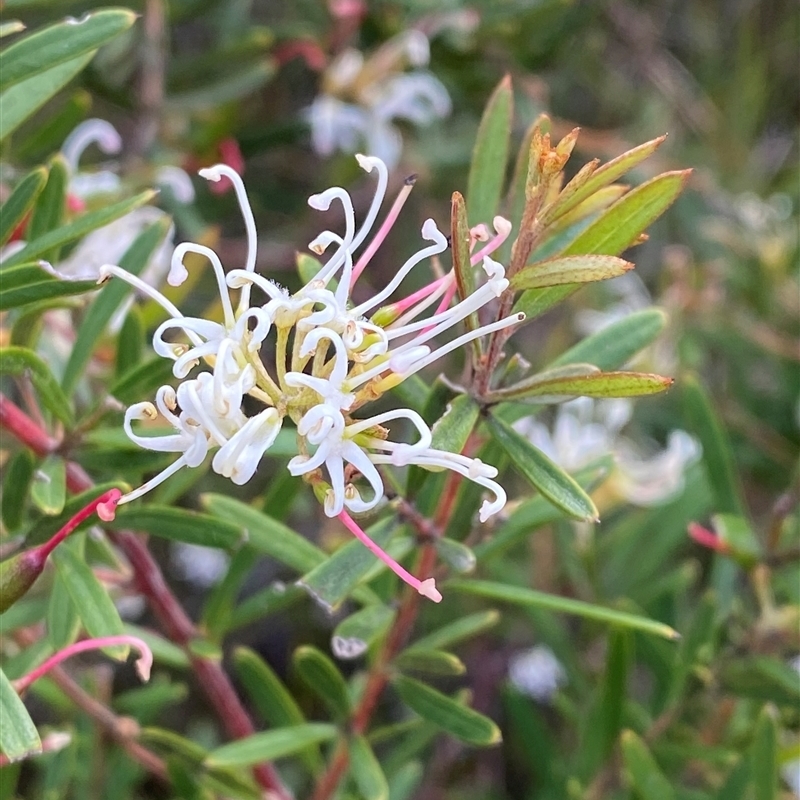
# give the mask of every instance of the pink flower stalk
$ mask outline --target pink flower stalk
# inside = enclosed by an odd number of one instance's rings
[[[688,534],[695,542],[707,548],[724,555],[730,555],[732,551],[727,543],[720,539],[717,534],[705,528],[697,523],[691,522],[688,526]]]
[[[415,174],[406,178],[404,185],[392,206],[383,223],[364,252],[355,264],[352,270],[350,284],[351,289],[390,231],[397,219],[418,178]]]
[[[121,496],[120,490],[113,489],[96,498],[74,516],[49,540],[41,545],[22,552],[0,563],[0,613],[4,612],[27,592],[41,573],[51,552],[86,519],[96,512],[103,521],[113,520],[116,506]]]
[[[367,535],[345,510],[339,514],[339,518],[348,529],[357,538],[375,555],[382,561],[405,582],[411,586],[420,594],[438,603],[442,600],[442,596],[436,588],[434,578],[428,578],[421,581],[406,570]]]
[[[35,669],[26,675],[12,682],[14,689],[21,695],[28,687],[52,669],[68,658],[82,652],[120,645],[126,645],[136,648],[139,652],[139,656],[136,660],[135,665],[137,673],[142,681],[149,681],[153,660],[153,655],[148,645],[140,638],[129,635],[114,636],[88,639],[77,642],[65,648],[52,656]]]

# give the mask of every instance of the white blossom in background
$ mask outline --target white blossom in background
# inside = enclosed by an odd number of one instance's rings
[[[516,654],[509,659],[508,677],[513,687],[522,694],[532,698],[541,703],[549,703],[558,690],[567,684],[567,676],[562,664],[549,647],[542,645],[537,645],[525,651]]]
[[[389,168],[397,164],[402,152],[402,136],[394,122],[399,120],[421,128],[449,115],[452,105],[446,88],[434,75],[420,68],[427,65],[430,57],[428,39],[420,30],[408,30],[389,40],[366,59],[360,51],[350,48],[338,55],[324,73],[321,93],[304,113],[311,127],[312,145],[317,154],[328,156],[338,150],[352,154],[362,147],[386,163]]]
[[[208,589],[217,584],[227,571],[230,560],[226,552],[219,549],[181,542],[172,542],[170,549],[170,561],[178,576],[197,587],[203,589]]]
[[[597,400],[581,397],[562,404],[558,407],[552,428],[535,418],[526,418],[515,423],[515,428],[554,461],[569,472],[573,472],[608,454],[614,455],[615,469],[608,481],[619,497],[634,505],[647,507],[662,504],[677,496],[683,488],[686,469],[700,457],[700,444],[685,431],[677,430],[670,432],[666,448],[660,449],[654,444],[645,451],[622,433],[632,414],[632,403],[625,399]]]
[[[182,243],[174,251],[167,281],[176,287],[186,279],[185,254],[201,254],[211,263],[219,290],[223,321],[187,317],[155,288],[111,263],[101,267],[101,278],[119,277],[161,305],[169,318],[156,329],[152,344],[159,355],[172,360],[177,389],[165,385],[156,393],[155,402],[139,402],[126,410],[124,425],[129,438],[144,448],[178,455],[169,467],[121,499],[120,504],[136,499],[184,467],[197,467],[212,452],[211,469],[240,485],[250,480],[286,421],[295,424],[298,453],[288,462],[288,470],[311,484],[328,517],[338,517],[354,535],[418,592],[438,602],[441,598],[432,578],[419,581],[373,542],[350,515],[375,509],[386,497],[380,467],[416,465],[429,470],[452,469],[487,490],[479,515],[482,522],[501,510],[507,500],[494,468],[478,460],[433,448],[431,430],[415,410],[395,407],[370,417],[367,407],[390,389],[444,355],[483,335],[518,324],[525,316],[517,313],[441,343],[439,339],[472,313],[495,300],[508,286],[503,267],[490,256],[509,236],[511,225],[500,216],[493,219],[494,235],[483,224],[472,230],[472,264],[484,278],[472,295],[455,303],[456,283],[453,271],[437,277],[402,299],[393,299],[409,274],[448,248],[448,240],[431,218],[420,229],[425,245],[398,267],[387,286],[357,303],[350,294],[395,222],[414,184],[407,181],[380,226],[375,226],[388,186],[388,169],[381,159],[358,155],[359,166],[377,178],[376,193],[364,220],[358,223],[349,193],[337,186],[309,198],[311,207],[325,212],[335,204],[344,212],[345,232],[323,231],[308,245],[317,255],[330,254],[311,280],[294,294],[256,273],[256,227],[243,182],[233,169],[221,164],[199,172],[209,181],[232,180],[247,230],[248,252],[244,267],[225,271],[216,253],[200,244]],[[143,435],[134,431],[134,423],[159,420],[166,435]],[[249,417],[241,410],[245,395],[259,400],[263,409]],[[411,441],[397,440],[397,423],[415,430]],[[262,345],[269,335],[271,340],[262,360]],[[262,296],[253,302],[253,288]],[[210,369],[195,372],[202,363]]]

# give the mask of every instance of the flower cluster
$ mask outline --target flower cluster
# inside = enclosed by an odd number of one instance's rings
[[[450,113],[451,103],[446,88],[435,76],[421,69],[404,72],[405,67],[424,67],[429,61],[429,41],[420,30],[408,30],[390,39],[366,60],[359,50],[350,48],[339,54],[324,73],[321,93],[306,111],[306,117],[310,125],[314,150],[321,155],[330,155],[337,149],[353,154],[363,142],[369,151],[392,167],[399,160],[402,148],[402,136],[393,121],[402,120],[416,126],[426,126]]]
[[[178,387],[163,386],[154,401],[135,404],[127,410],[124,425],[130,439],[147,449],[181,454],[167,469],[121,499],[121,504],[138,498],[184,466],[197,467],[213,450],[212,469],[240,485],[250,480],[287,418],[296,426],[298,452],[288,463],[289,472],[311,483],[328,516],[337,518],[418,592],[437,601],[441,599],[432,578],[419,582],[371,541],[349,514],[373,510],[386,495],[380,467],[416,465],[429,470],[450,469],[486,488],[490,495],[479,510],[482,522],[505,506],[506,495],[495,479],[498,470],[478,460],[433,448],[431,430],[416,411],[401,407],[368,417],[363,408],[435,360],[474,339],[520,322],[521,313],[496,321],[435,347],[438,337],[501,294],[508,286],[503,267],[489,256],[509,236],[511,224],[497,216],[493,236],[483,224],[471,230],[473,264],[486,277],[473,294],[455,303],[456,283],[453,272],[445,273],[403,299],[390,301],[413,269],[447,250],[448,239],[429,218],[422,227],[422,238],[429,243],[400,266],[387,286],[365,301],[353,302],[351,291],[389,232],[414,184],[407,180],[383,222],[371,237],[388,185],[388,168],[379,158],[358,156],[360,167],[377,176],[377,188],[365,219],[358,226],[351,198],[343,188],[335,187],[309,198],[310,207],[324,212],[337,202],[344,213],[345,233],[324,230],[310,244],[311,251],[331,254],[309,282],[293,294],[255,272],[256,227],[241,177],[227,166],[217,165],[199,173],[212,182],[226,176],[234,183],[247,230],[248,254],[245,267],[225,272],[217,254],[200,244],[181,243],[173,253],[167,282],[177,287],[188,277],[184,259],[190,253],[205,257],[213,266],[224,314],[221,322],[184,316],[162,293],[117,266],[104,265],[101,275],[120,277],[160,304],[170,317],[157,328],[152,341],[157,354],[172,360]],[[134,430],[134,422],[159,419],[169,424],[169,435],[144,435]],[[391,428],[398,423],[415,428],[414,442],[393,441]],[[248,417],[242,406],[246,395],[261,402],[263,409]],[[253,291],[264,294],[259,303],[252,300]],[[191,374],[202,363],[211,368]],[[231,290],[238,291],[238,303],[231,298]]]

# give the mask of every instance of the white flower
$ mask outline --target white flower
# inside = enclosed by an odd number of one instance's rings
[[[217,254],[201,245],[182,243],[173,253],[169,282],[177,286],[187,277],[183,259],[189,251],[203,256],[212,264],[222,302],[223,322],[186,317],[161,293],[114,265],[103,266],[101,275],[119,277],[157,301],[170,317],[154,331],[155,352],[174,361],[173,375],[181,381],[176,391],[164,386],[156,395],[156,404],[140,403],[127,410],[124,427],[132,440],[147,449],[180,453],[180,457],[161,473],[120,500],[122,504],[140,496],[184,466],[195,467],[213,450],[212,469],[238,484],[248,482],[288,416],[296,425],[299,453],[288,462],[288,470],[312,484],[328,516],[336,516],[402,578],[428,598],[441,600],[432,578],[419,582],[365,535],[349,514],[370,511],[385,497],[380,467],[416,465],[429,470],[450,469],[487,489],[491,495],[479,510],[482,522],[500,510],[507,500],[494,467],[462,455],[433,449],[431,431],[416,411],[400,408],[365,417],[361,408],[438,358],[486,334],[517,324],[524,315],[512,315],[434,346],[433,342],[474,312],[491,303],[509,286],[502,266],[490,257],[510,233],[510,225],[501,217],[494,220],[496,235],[492,238],[484,226],[474,229],[471,244],[486,243],[471,259],[485,273],[485,280],[470,296],[453,305],[456,283],[451,271],[404,298],[379,307],[391,299],[412,271],[447,248],[447,240],[432,219],[422,225],[422,237],[430,243],[401,264],[386,287],[358,305],[351,302],[351,291],[392,227],[414,183],[406,183],[378,230],[372,233],[389,183],[386,165],[377,158],[358,156],[361,167],[377,176],[376,193],[364,220],[358,226],[350,194],[338,186],[309,198],[311,207],[326,212],[335,201],[344,210],[345,233],[324,230],[309,245],[316,254],[331,253],[314,278],[293,295],[255,272],[256,229],[242,181],[234,171],[220,165],[200,173],[213,181],[225,174],[234,182],[247,229],[248,253],[245,266],[225,273]],[[151,438],[132,431],[132,421],[160,417],[169,424],[169,434]],[[393,441],[390,436],[397,422],[409,423],[417,431],[414,442]],[[249,418],[240,407],[248,394],[265,407]],[[261,348],[270,330],[277,340],[265,364]],[[253,287],[266,295],[262,306],[252,302]],[[189,343],[167,340],[170,331],[180,332]],[[211,369],[190,377],[192,370],[205,364]],[[238,305],[232,301],[228,289],[240,291]],[[432,314],[424,314],[438,300]]]
[[[432,74],[418,69],[408,73],[401,72],[408,66],[421,67],[428,63],[430,55],[427,37],[420,31],[411,29],[388,41],[366,60],[358,50],[347,49],[332,62],[323,79],[323,91],[306,111],[305,116],[310,125],[314,150],[327,157],[337,150],[353,154],[363,143],[368,151],[391,167],[399,161],[402,148],[402,137],[394,122],[400,120],[418,126],[426,126],[448,115],[451,110],[450,98],[444,85]]]
[[[176,570],[183,579],[203,589],[207,589],[217,584],[227,570],[230,560],[229,556],[223,551],[219,549],[181,542],[174,542],[170,549],[170,560]]]
[[[618,495],[626,501],[639,506],[652,506],[664,503],[676,496],[683,488],[686,469],[700,457],[700,446],[689,434],[681,430],[671,431],[666,449],[645,455],[622,432],[632,413],[632,403],[626,399],[599,400],[583,397],[562,404],[558,408],[552,429],[530,417],[516,423],[515,427],[531,440],[533,444],[566,470],[572,472],[607,454],[613,454],[616,466],[611,482]]]
[[[538,645],[527,650],[516,654],[509,660],[509,679],[513,686],[521,693],[543,703],[549,703],[554,695],[567,681],[566,673],[561,663],[550,649],[543,645]]]

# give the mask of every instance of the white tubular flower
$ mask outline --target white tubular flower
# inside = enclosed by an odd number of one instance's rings
[[[79,171],[79,163],[84,151],[94,143],[105,155],[116,155],[122,151],[122,139],[112,124],[102,119],[92,118],[81,123],[72,130],[61,147],[61,151],[71,172],[69,187],[70,192],[81,199],[99,194],[112,193],[118,190],[121,184],[119,176],[108,170],[83,173]]]
[[[408,30],[385,43],[366,60],[359,51],[351,49],[344,51],[331,64],[323,77],[322,92],[303,114],[311,127],[312,145],[317,154],[327,156],[338,150],[349,153],[355,152],[360,143],[365,143],[370,152],[391,167],[399,161],[402,150],[402,137],[394,122],[400,119],[421,127],[447,116],[451,110],[451,102],[445,86],[433,75],[423,70],[403,71],[410,67],[423,67],[428,63],[430,55],[428,39],[420,30]]]
[[[188,277],[184,259],[189,254],[204,256],[212,265],[221,300],[222,321],[185,316],[161,293],[115,266],[104,266],[102,275],[120,277],[160,304],[170,317],[156,329],[153,342],[157,354],[174,361],[173,374],[181,380],[176,393],[164,388],[157,398],[158,409],[175,432],[156,441],[133,433],[129,421],[156,413],[149,403],[133,407],[126,418],[126,432],[141,446],[182,454],[173,465],[122,500],[138,497],[184,465],[195,466],[213,449],[212,470],[240,485],[249,481],[278,435],[286,415],[297,425],[298,453],[286,465],[293,476],[304,476],[321,499],[326,515],[338,518],[401,578],[425,596],[438,602],[441,598],[431,577],[420,582],[374,543],[349,515],[373,511],[386,495],[379,467],[416,465],[431,471],[449,469],[487,489],[491,496],[484,501],[478,517],[484,522],[504,506],[506,498],[494,467],[462,455],[434,449],[431,431],[417,411],[399,408],[368,416],[356,412],[414,373],[472,340],[519,323],[523,314],[500,319],[441,343],[439,337],[496,300],[508,287],[503,266],[489,257],[510,233],[510,224],[501,217],[494,218],[495,237],[479,226],[471,237],[471,250],[479,240],[485,245],[470,258],[473,266],[481,265],[485,278],[477,290],[455,303],[456,283],[453,272],[437,277],[429,284],[365,317],[400,291],[411,271],[447,250],[448,240],[431,218],[421,228],[427,244],[398,267],[387,284],[358,305],[351,302],[351,292],[393,226],[413,186],[413,178],[406,181],[381,225],[375,227],[389,185],[386,165],[375,157],[357,156],[360,167],[376,176],[375,194],[360,225],[349,193],[335,186],[310,198],[310,206],[324,212],[337,202],[344,212],[344,233],[324,230],[309,245],[319,255],[330,253],[314,277],[294,295],[254,272],[256,231],[241,179],[227,167],[214,167],[200,173],[213,181],[226,174],[235,184],[247,229],[249,248],[245,267],[225,273],[218,255],[200,244],[184,243],[174,251],[168,282],[178,286]],[[263,402],[265,408],[248,418],[241,409],[245,394]],[[416,430],[411,442],[391,440],[398,422]],[[275,343],[267,363],[262,360],[262,344],[274,329]],[[253,285],[267,296],[263,306],[249,306]],[[190,370],[204,361],[212,369],[189,379]],[[169,342],[167,332],[181,331],[189,343]],[[228,290],[241,290],[238,306],[232,302]]]

